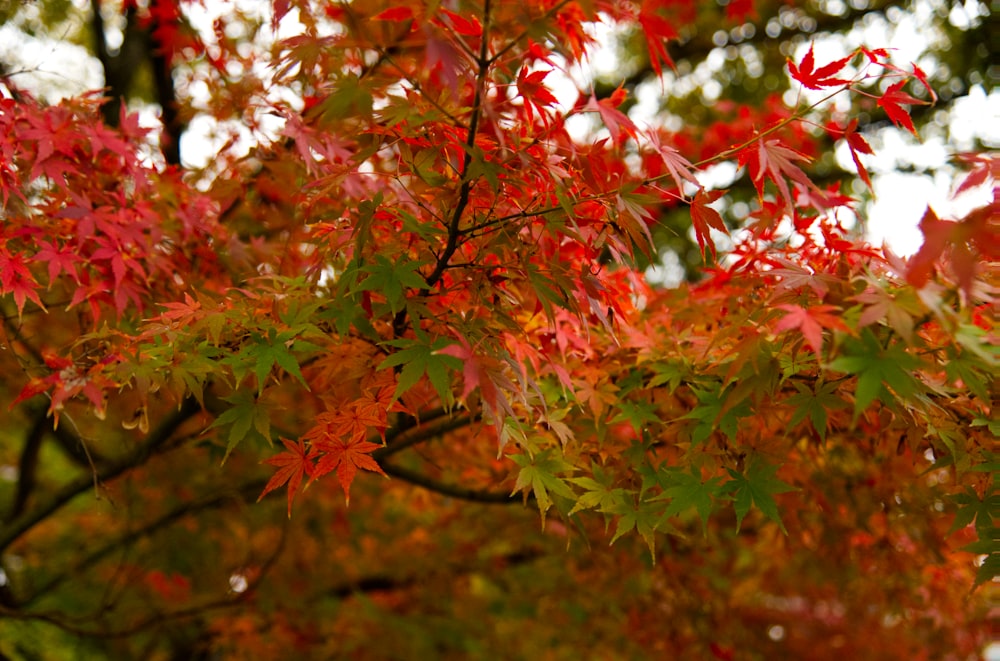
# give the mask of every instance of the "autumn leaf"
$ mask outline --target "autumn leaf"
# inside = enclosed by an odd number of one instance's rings
[[[396,6],[384,10],[376,15],[372,16],[370,20],[396,22],[401,22],[413,19],[414,15],[412,8],[404,6]]]
[[[599,100],[592,94],[588,101],[583,107],[581,112],[597,112],[611,136],[613,142],[618,143],[627,136],[636,138],[639,130],[629,117],[616,108],[611,99],[603,99]]]
[[[709,206],[723,196],[727,192],[723,190],[707,191],[703,188],[698,190],[691,203],[691,216],[697,242],[704,258],[706,244],[711,251],[714,258],[715,252],[715,244],[711,236],[710,227],[727,234],[728,230],[719,212]]]
[[[889,117],[896,126],[905,128],[917,137],[917,132],[908,111],[904,109],[901,105],[928,105],[928,102],[913,97],[902,90],[907,81],[903,80],[888,87],[883,95],[878,99],[877,104],[884,109]]]
[[[856,131],[858,123],[857,119],[852,119],[843,131],[843,136],[849,148],[854,163],[858,173],[869,189],[873,189],[869,174],[867,170],[859,158],[859,154],[872,155],[874,152],[864,137]]]
[[[285,439],[280,439],[287,450],[262,462],[279,468],[277,472],[272,476],[258,498],[258,503],[269,493],[287,483],[288,493],[288,517],[291,517],[292,504],[304,477],[314,475],[314,469],[313,460],[318,454],[315,449],[307,447],[301,439],[297,442]]]
[[[816,187],[796,163],[801,162],[807,163],[810,159],[804,154],[787,146],[775,139],[759,139],[756,145],[739,151],[739,164],[747,166],[759,198],[763,199],[766,179],[770,179],[777,188],[781,199],[785,201],[786,209],[790,215],[796,203],[788,184],[788,179],[804,188],[816,191]],[[824,195],[820,194],[818,199],[823,200]]]
[[[380,444],[360,440],[356,434],[345,438],[337,438],[328,436],[314,443],[314,447],[319,457],[311,476],[311,481],[335,470],[338,481],[345,493],[345,500],[349,505],[351,485],[359,469],[377,473],[388,477],[370,453],[382,448]]]
[[[28,267],[24,256],[19,253],[9,253],[0,245],[0,294],[13,296],[19,317],[23,314],[24,303],[29,299],[44,310],[45,308],[37,292],[38,285]]]
[[[662,142],[658,131],[650,130],[647,135],[652,145],[660,157],[664,166],[678,188],[678,195],[684,195],[684,181],[700,188],[700,184],[693,172],[695,168],[690,162],[673,147]]]
[[[642,28],[642,33],[645,39],[649,54],[649,61],[657,75],[662,75],[662,63],[666,63],[670,68],[674,69],[674,63],[666,48],[667,41],[678,38],[678,34],[675,28],[665,19],[654,11],[655,4],[650,2],[644,2],[638,18],[639,24]]]
[[[821,90],[825,88],[847,84],[851,81],[832,77],[840,72],[854,57],[855,53],[815,69],[815,64],[813,52],[814,44],[811,44],[809,50],[798,65],[789,59],[788,64],[789,70],[793,78],[801,83],[807,88],[815,90]]]
[[[520,70],[516,84],[519,95],[524,99],[524,105],[525,113],[529,122],[533,119],[533,108],[537,109],[540,119],[545,123],[549,122],[544,109],[558,103],[557,99],[545,85],[543,81],[551,71],[540,70],[529,73],[526,67]]]
[[[788,312],[778,323],[775,327],[775,332],[783,332],[787,330],[799,329],[809,347],[819,356],[822,350],[822,332],[823,328],[851,333],[850,329],[839,316],[834,314],[840,312],[838,307],[830,305],[817,305],[806,308],[791,304],[782,304],[775,307]]]

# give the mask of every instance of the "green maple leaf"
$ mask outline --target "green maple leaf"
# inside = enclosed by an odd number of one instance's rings
[[[407,288],[420,289],[427,287],[427,282],[418,270],[425,263],[421,261],[391,261],[383,255],[377,253],[374,263],[364,266],[360,270],[369,275],[357,285],[357,289],[361,291],[373,291],[384,295],[393,314],[397,313],[404,306],[406,298],[405,293]]]
[[[431,383],[442,400],[448,402],[452,401],[450,370],[460,370],[464,367],[461,360],[439,351],[454,343],[446,338],[438,338],[432,342],[424,332],[418,332],[416,339],[401,339],[388,341],[384,343],[401,349],[393,353],[380,363],[377,369],[401,366],[393,399],[396,399],[413,386],[426,374]]]
[[[221,413],[211,424],[210,428],[229,425],[229,431],[226,450],[222,462],[224,463],[234,448],[247,437],[257,434],[271,443],[270,426],[270,416],[267,410],[251,392],[244,390],[240,390],[228,396],[220,398],[233,405]]]
[[[679,419],[692,419],[698,421],[691,432],[692,445],[696,447],[704,441],[717,429],[722,430],[730,440],[735,440],[740,418],[753,414],[747,400],[738,401],[735,405],[729,401],[735,388],[731,387],[724,390],[720,389],[710,389],[704,390],[692,388],[699,401],[698,405]]]
[[[703,481],[699,471],[692,466],[691,473],[685,472],[675,468],[667,469],[664,480],[668,485],[663,492],[651,500],[671,500],[670,504],[660,517],[662,521],[689,509],[694,508],[698,514],[703,525],[703,532],[707,538],[707,521],[714,507],[714,498],[719,494],[722,478],[718,477]]]
[[[512,494],[523,490],[526,497],[528,486],[532,490],[542,516],[543,524],[545,514],[552,504],[551,492],[564,497],[572,499],[575,495],[565,480],[557,476],[558,473],[566,473],[575,470],[572,465],[559,456],[553,456],[554,449],[550,449],[530,457],[525,454],[511,455],[511,460],[521,467]]]
[[[773,495],[797,490],[775,476],[778,466],[769,464],[755,457],[750,462],[744,475],[728,468],[731,480],[722,485],[720,492],[731,493],[734,501],[734,506],[737,517],[737,532],[740,528],[742,521],[752,506],[756,506],[767,517],[778,524],[783,532],[787,533],[778,511]]]
[[[950,529],[949,534],[973,524],[981,538],[986,536],[989,530],[995,527],[995,520],[1000,518],[1000,492],[993,491],[981,500],[977,493],[970,487],[966,487],[965,492],[953,495],[951,499],[958,504],[953,523]]]
[[[577,502],[569,513],[572,514],[580,510],[595,509],[604,513],[610,513],[623,506],[625,493],[624,489],[611,487],[612,477],[598,465],[594,465],[592,469],[593,477],[570,478],[568,481],[585,489],[584,493],[577,497]]]
[[[244,357],[253,365],[253,369],[258,385],[258,395],[263,392],[264,385],[273,367],[277,365],[293,376],[308,390],[308,385],[301,372],[297,360],[290,351],[288,345],[294,342],[295,336],[294,331],[286,331],[278,334],[274,328],[269,328],[267,338],[255,333],[251,335],[252,343],[239,354]]]
[[[789,426],[795,428],[807,415],[815,431],[825,441],[828,418],[828,411],[846,407],[847,403],[835,394],[838,385],[834,383],[828,384],[817,383],[815,391],[804,384],[793,382],[798,393],[787,398],[784,403],[795,408]]]
[[[651,402],[636,402],[628,400],[623,400],[618,403],[619,412],[614,418],[610,420],[610,424],[615,424],[625,422],[629,423],[637,435],[641,435],[646,427],[650,424],[656,423],[660,419],[656,411],[656,405]]]
[[[662,517],[660,509],[657,505],[649,501],[644,501],[634,506],[624,503],[615,512],[619,517],[615,533],[610,543],[612,544],[629,531],[635,529],[646,542],[655,561],[655,534],[658,525],[662,525]]]
[[[887,404],[893,404],[892,394],[884,387],[888,385],[899,398],[910,398],[918,393],[919,385],[912,374],[922,366],[920,359],[906,352],[905,347],[895,343],[886,349],[882,347],[873,333],[867,328],[862,335],[861,341],[849,340],[845,345],[845,355],[834,360],[828,365],[829,369],[857,375],[857,384],[855,390],[855,417],[864,411],[877,397]]]

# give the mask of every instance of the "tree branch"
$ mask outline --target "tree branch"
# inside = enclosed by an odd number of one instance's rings
[[[394,440],[389,444],[373,452],[372,457],[380,463],[389,457],[405,449],[426,441],[439,437],[450,431],[464,427],[478,420],[480,415],[464,414],[452,418],[434,426],[407,427],[415,431],[411,434],[404,432],[396,436],[399,440]],[[375,437],[372,442],[378,442],[379,438]],[[387,443],[390,441],[387,433]]]
[[[73,576],[90,567],[120,548],[129,546],[141,539],[149,536],[193,514],[218,507],[234,500],[246,500],[251,503],[267,483],[265,479],[255,479],[244,484],[235,489],[225,491],[194,501],[189,501],[182,503],[155,519],[140,527],[125,534],[93,551],[78,561],[69,569],[52,577],[35,590],[31,595],[18,602],[16,607],[25,608],[50,592]]]
[[[436,481],[420,473],[401,467],[385,463],[379,464],[387,474],[414,485],[442,495],[461,500],[485,504],[514,504],[523,502],[523,499],[504,492],[472,489]]]
[[[35,478],[39,454],[46,427],[47,416],[44,410],[39,413],[35,413],[33,423],[27,435],[18,463],[18,480],[13,501],[5,520],[14,520],[23,513],[29,497],[36,483]]]
[[[183,401],[179,410],[167,417],[159,426],[148,435],[145,441],[123,457],[110,460],[97,471],[96,475],[83,475],[67,483],[49,499],[33,510],[25,513],[0,527],[0,552],[5,549],[22,535],[83,492],[91,488],[96,481],[100,483],[114,478],[129,470],[145,463],[173,434],[184,422],[198,412],[199,408],[193,397]]]
[[[68,615],[57,613],[36,613],[24,612],[0,606],[0,615],[13,619],[38,621],[45,622],[70,633],[84,637],[110,639],[115,638],[127,638],[145,630],[161,626],[169,621],[189,619],[210,611],[231,608],[239,605],[248,599],[280,556],[285,546],[287,535],[287,524],[275,549],[261,566],[260,570],[247,589],[235,596],[211,600],[182,609],[154,614],[126,627],[119,629],[96,629],[80,626],[71,621]]]

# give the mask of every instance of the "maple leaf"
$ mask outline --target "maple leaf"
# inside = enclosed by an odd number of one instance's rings
[[[397,398],[412,387],[426,374],[429,380],[442,400],[446,402],[453,401],[451,393],[451,380],[447,370],[455,370],[463,368],[461,361],[441,350],[452,344],[445,338],[438,338],[432,341],[424,334],[417,333],[417,339],[400,339],[385,343],[400,349],[390,355],[375,368],[381,370],[402,365],[393,398]]]
[[[858,121],[856,118],[851,120],[843,132],[843,136],[849,148],[854,163],[859,174],[870,190],[872,189],[872,185],[868,171],[862,163],[858,155],[859,153],[870,155],[874,153],[870,145],[862,135],[856,132]]]
[[[315,443],[315,448],[319,454],[319,458],[313,470],[310,482],[334,470],[335,469],[338,481],[345,493],[345,501],[349,504],[351,485],[359,468],[388,477],[370,453],[382,448],[380,444],[359,440],[356,434],[347,438],[337,438],[327,437]]]
[[[822,440],[826,439],[828,424],[828,412],[848,406],[846,402],[835,393],[838,388],[838,383],[817,383],[815,391],[804,384],[794,382],[794,386],[798,392],[784,400],[785,404],[794,407],[794,412],[789,422],[789,427],[796,427],[807,415],[813,428]]]
[[[482,35],[482,26],[477,17],[473,16],[467,18],[458,13],[449,10],[445,8],[440,8],[439,11],[446,16],[449,20],[451,28],[460,35],[478,37]]]
[[[313,460],[318,454],[315,449],[307,447],[303,440],[296,442],[282,438],[282,442],[286,448],[285,452],[265,460],[263,463],[278,467],[278,471],[271,477],[259,497],[257,502],[264,498],[267,494],[287,483],[288,487],[288,517],[291,517],[292,504],[304,477],[313,475],[314,469]]]
[[[858,319],[858,328],[862,328],[884,319],[908,344],[913,344],[914,339],[913,334],[914,323],[913,316],[919,310],[914,306],[907,307],[901,304],[896,297],[881,288],[872,286],[850,299],[868,304]]]
[[[850,333],[850,329],[839,316],[832,313],[841,311],[834,305],[817,305],[806,308],[796,305],[786,304],[776,306],[788,312],[778,323],[775,327],[775,333],[793,329],[798,329],[802,334],[810,348],[819,356],[822,349],[822,328],[838,330]]]
[[[845,343],[843,355],[830,362],[829,369],[857,375],[857,384],[855,388],[855,418],[877,398],[881,398],[883,402],[892,403],[893,399],[886,386],[892,387],[892,393],[901,398],[911,397],[920,390],[914,376],[922,365],[922,361],[897,343],[885,349],[870,329],[866,328],[862,333],[860,341],[850,339]]]
[[[608,130],[614,143],[618,144],[625,134],[635,138],[639,130],[629,117],[616,108],[612,99],[604,99],[598,100],[594,94],[589,99],[580,111],[585,112],[597,112]]]
[[[878,99],[877,104],[884,109],[889,117],[896,126],[905,128],[911,132],[914,136],[918,135],[908,112],[901,105],[928,105],[928,102],[913,97],[901,90],[907,81],[903,80],[896,83],[887,88],[884,94]]]
[[[683,195],[685,181],[695,186],[701,187],[693,172],[694,166],[673,147],[662,143],[659,132],[651,129],[646,133],[651,143],[656,150],[668,172],[674,181],[678,189],[678,195]]]
[[[45,311],[45,307],[37,294],[38,285],[28,267],[24,256],[19,253],[10,253],[0,244],[0,295],[12,294],[18,311],[19,319],[22,315],[25,302],[29,299]]]
[[[1000,154],[982,154],[971,153],[957,155],[956,159],[971,166],[971,170],[963,179],[954,192],[955,197],[966,191],[971,190],[985,184],[992,179],[1000,178]]]
[[[756,506],[768,518],[777,523],[783,532],[788,534],[780,517],[774,495],[798,490],[777,478],[775,474],[779,466],[769,464],[755,455],[750,462],[745,473],[727,469],[732,479],[720,487],[722,492],[733,493],[734,507],[737,517],[737,530],[740,529],[742,521],[752,505]]]
[[[270,442],[270,417],[268,411],[252,393],[245,391],[239,391],[231,395],[220,398],[232,405],[216,417],[210,428],[230,425],[230,430],[222,463],[225,463],[234,448],[254,430]]]
[[[574,494],[572,490],[563,478],[556,474],[574,471],[574,467],[569,463],[559,456],[554,456],[554,449],[549,449],[533,457],[522,454],[511,455],[510,459],[521,468],[519,472],[511,495],[523,490],[526,503],[530,487],[539,507],[544,527],[545,515],[552,504],[550,492],[566,498],[573,498]]]
[[[918,252],[909,260],[906,276],[907,282],[918,288],[924,287],[941,258],[945,255],[958,279],[959,283],[966,295],[971,294],[975,275],[982,261],[976,256],[976,251],[988,259],[996,259],[998,238],[995,203],[974,210],[958,222],[939,219],[935,212],[928,207],[918,226],[925,238]]]
[[[49,290],[60,274],[66,273],[72,277],[75,282],[79,284],[80,278],[75,266],[83,261],[82,257],[68,246],[58,246],[55,242],[39,241],[37,245],[41,248],[34,256],[34,260],[40,262],[48,264]]]
[[[709,229],[713,228],[728,235],[728,230],[719,212],[708,206],[719,199],[725,194],[726,190],[707,191],[702,188],[696,194],[691,203],[691,216],[697,242],[704,258],[706,244],[715,257],[715,244]]]
[[[740,166],[747,165],[760,200],[763,200],[765,180],[770,179],[778,189],[780,197],[785,201],[787,213],[792,216],[795,201],[789,188],[786,178],[800,184],[803,188],[817,190],[804,172],[796,165],[794,161],[809,162],[809,157],[802,153],[784,145],[778,140],[769,140],[759,139],[755,148],[751,146],[740,151],[738,159]],[[820,192],[819,199],[824,200],[825,196]]]
[[[703,533],[707,538],[707,526],[709,517],[713,509],[714,498],[719,494],[722,481],[720,476],[703,481],[698,469],[692,467],[690,473],[675,469],[669,469],[666,474],[667,486],[661,494],[651,500],[671,500],[670,504],[661,516],[665,519],[674,516],[691,508],[695,509],[703,525]]]
[[[550,71],[541,70],[528,73],[526,66],[519,71],[516,84],[519,93],[524,100],[524,109],[529,122],[533,120],[533,107],[538,110],[539,116],[543,123],[547,123],[548,119],[545,112],[545,108],[558,103],[558,100],[543,83]]]
[[[638,20],[645,38],[649,54],[650,63],[658,76],[662,75],[662,63],[666,63],[672,70],[675,64],[666,49],[665,45],[668,40],[678,38],[678,34],[674,27],[666,20],[653,12],[652,3],[647,0],[643,5],[639,13]]]
[[[847,84],[851,81],[832,77],[843,69],[854,57],[855,53],[814,70],[815,63],[813,53],[814,44],[811,44],[809,50],[798,66],[789,58],[788,67],[793,78],[809,89],[820,90],[824,88]]]
[[[408,21],[414,18],[414,13],[412,8],[404,6],[391,7],[371,17],[371,20],[398,22]]]

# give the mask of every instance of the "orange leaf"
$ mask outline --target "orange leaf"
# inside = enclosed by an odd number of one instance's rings
[[[304,476],[311,476],[315,470],[311,460],[317,456],[316,450],[309,450],[301,439],[297,443],[286,439],[280,439],[288,450],[263,462],[279,468],[277,472],[273,475],[258,498],[258,502],[270,492],[287,483],[288,487],[288,515],[290,519],[293,501]]]
[[[316,479],[321,476],[335,470],[339,482],[345,493],[345,500],[349,505],[350,487],[359,468],[387,476],[370,454],[382,446],[378,444],[355,439],[328,439],[317,444],[317,449],[323,453],[316,465],[311,479]]]

